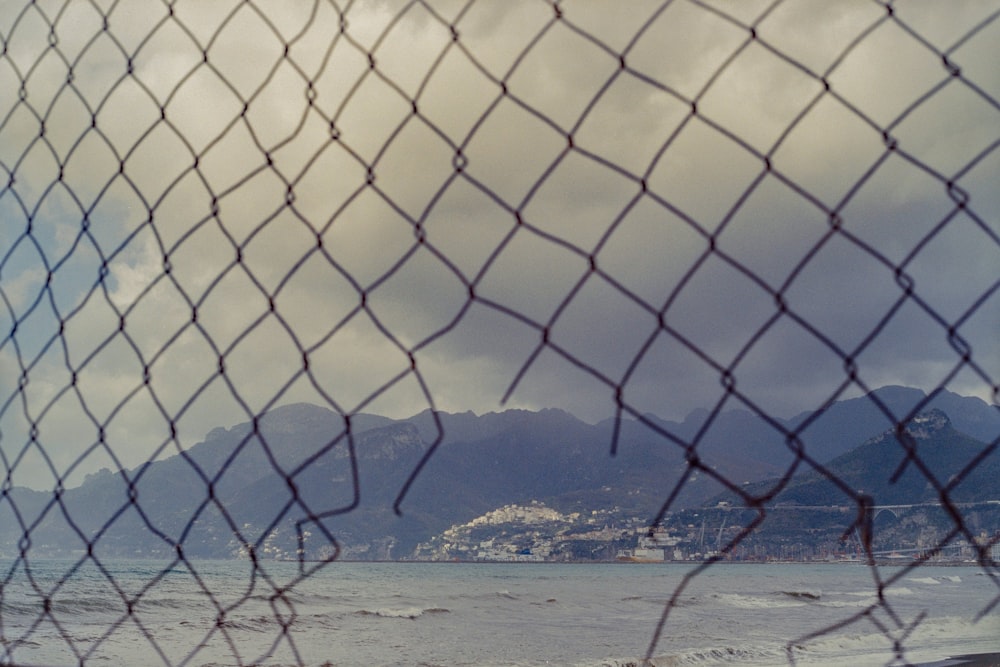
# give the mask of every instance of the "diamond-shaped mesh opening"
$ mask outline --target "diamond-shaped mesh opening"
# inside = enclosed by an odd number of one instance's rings
[[[878,133],[842,103],[827,95],[821,98],[784,138],[772,157],[775,168],[783,174],[794,174],[795,183],[806,190],[823,205],[832,209],[851,193],[862,176],[883,157],[885,149],[878,140]],[[836,164],[836,169],[823,171],[822,165]]]
[[[566,141],[552,131],[552,127],[505,95],[489,112],[470,138],[463,152],[468,163],[463,172],[478,183],[491,183],[490,190],[513,209],[521,204],[566,149]]]
[[[892,665],[925,660],[927,639],[960,630],[980,648],[996,624],[998,525],[998,417],[1000,82],[995,64],[1000,11],[994,2],[945,3],[652,0],[618,8],[576,1],[350,2],[13,2],[0,15],[0,263],[0,664],[158,664],[601,663],[656,664],[736,658],[767,663],[828,660],[832,646]],[[551,614],[507,642],[501,612],[470,634],[458,658],[440,640],[425,653],[421,636],[447,637],[461,611],[378,594],[327,567],[335,559],[476,558],[511,536],[485,532],[499,513],[552,510],[519,494],[533,482],[585,521],[570,552],[537,540],[512,547],[511,558],[615,558],[612,544],[687,556],[700,563],[655,593],[586,602],[578,610],[601,609],[579,643]],[[738,608],[757,645],[698,648],[704,625],[690,629],[719,560],[852,560],[874,575],[851,599],[784,589],[779,600],[710,594],[713,623]],[[922,576],[917,570],[946,557],[975,566],[975,575]],[[526,601],[534,591],[479,595],[474,610]],[[979,625],[939,617],[958,598]],[[556,613],[576,593],[517,608]],[[929,604],[913,590],[931,580],[940,595]],[[819,541],[808,544],[788,532],[797,522]],[[609,617],[627,619],[627,628],[602,636]],[[433,605],[459,605],[445,592]]]
[[[793,277],[793,271],[807,260],[809,251],[820,243],[828,233],[827,219],[823,213],[776,179],[767,178],[760,183],[735,212],[717,238],[720,251],[775,289]],[[783,236],[783,246],[793,249],[791,253],[776,253],[774,244],[765,240],[777,234]],[[789,221],[779,230],[775,225],[775,220]]]
[[[408,254],[416,241],[413,225],[372,189],[364,189],[355,197],[351,197],[323,231],[322,238],[326,253],[361,287],[366,287],[386,276],[403,257]]]
[[[822,74],[828,72],[843,56],[846,49],[867,30],[885,17],[884,11],[875,3],[860,2],[852,4],[851,11],[845,12],[843,6],[838,7],[827,3],[782,3],[772,8],[758,25],[758,30],[765,42],[813,73]]]
[[[433,128],[414,117],[407,122],[384,149],[375,167],[378,177],[375,186],[381,194],[405,215],[412,219],[422,218],[454,174],[453,166],[454,150],[437,135]]]
[[[506,80],[510,94],[520,101],[541,114],[565,132],[574,128],[586,113],[592,101],[592,94],[582,92],[598,90],[615,74],[619,64],[614,56],[563,23],[557,22],[539,39]]]
[[[433,125],[441,129],[457,143],[461,143],[478,124],[494,99],[502,93],[495,80],[484,76],[474,60],[461,50],[454,48],[446,52],[423,85],[421,95],[417,101],[420,114]]]
[[[401,94],[380,78],[367,71],[358,80],[344,99],[340,102],[330,121],[339,132],[340,140],[363,164],[370,165],[379,156],[391,139],[412,113],[412,107]],[[380,110],[375,117],[364,112],[366,108]]]
[[[282,38],[273,32],[255,6],[235,6],[233,10],[215,30],[206,49],[207,62],[219,77],[243,100],[251,99],[265,85],[284,49]]]
[[[798,273],[784,293],[784,297],[790,309],[802,320],[823,334],[834,345],[847,353],[856,349],[900,297],[899,287],[891,280],[889,270],[875,259],[840,236],[832,236]],[[833,265],[839,266],[848,263],[856,267],[854,272],[831,285],[828,277]]]
[[[513,310],[525,318],[542,324],[557,312],[562,300],[548,293],[531,289],[532,285],[543,283],[557,287],[560,293],[569,293],[587,270],[586,260],[563,245],[519,227],[516,234],[502,247],[502,251],[491,265],[477,287],[477,294],[488,300]]]
[[[684,337],[697,342],[698,347],[711,359],[723,366],[728,365],[747,342],[747,332],[758,331],[777,311],[776,303],[765,287],[749,278],[740,268],[722,260],[716,254],[707,254],[704,262],[696,264],[689,273],[690,279],[675,288],[676,297],[666,312],[667,321]],[[746,329],[737,333],[725,326],[730,313],[738,309],[741,313],[741,320]]]
[[[768,153],[782,135],[808,107],[815,97],[823,92],[821,84],[812,77],[758,44],[751,44],[740,52],[738,57],[723,70],[701,97],[698,104],[701,113],[749,146],[761,153]]]
[[[729,59],[746,42],[746,33],[722,16],[703,11],[689,3],[673,3],[658,8],[654,19],[646,23],[627,55],[627,63],[633,68],[675,94],[689,100],[697,98],[711,79]]]
[[[713,231],[759,177],[763,168],[759,159],[731,139],[704,123],[697,117],[692,117],[677,133],[671,135],[669,144],[663,145],[663,151],[647,179],[651,191],[668,202],[673,208],[690,217],[695,225],[708,232]],[[699,196],[699,185],[710,180],[719,182],[709,197]]]
[[[863,114],[874,123],[885,126],[897,122],[912,104],[947,78],[947,72],[943,70],[941,60],[894,22],[888,21],[879,25],[842,60],[828,77],[832,88],[847,99]],[[879,42],[887,48],[884,56],[878,57],[872,48]],[[879,96],[859,95],[862,88],[883,91]]]
[[[460,280],[450,269],[427,250],[420,249],[406,259],[405,263],[397,267],[390,278],[373,291],[368,301],[371,313],[408,349],[412,349],[418,344],[446,329],[446,324],[455,320],[465,303],[468,293]],[[414,304],[419,304],[419,309],[414,309]],[[431,286],[428,291],[423,286]]]
[[[561,311],[551,330],[551,340],[560,349],[576,359],[595,358],[598,349],[606,348],[614,352],[594,365],[594,370],[616,383],[621,382],[633,360],[647,340],[657,329],[657,320],[650,312],[622,294],[606,281],[594,276],[589,276],[576,293],[573,298]],[[586,334],[596,326],[594,319],[610,316],[620,323],[620,328],[607,337],[594,337]]]
[[[576,146],[633,174],[644,175],[660,152],[661,144],[648,141],[649,136],[668,137],[686,121],[690,114],[690,104],[627,70],[616,77],[591,107],[574,135],[574,142]],[[630,103],[631,99],[639,99],[639,104]]]
[[[636,183],[617,172],[576,152],[568,153],[546,180],[535,192],[531,200],[522,212],[524,220],[540,232],[588,252],[597,247],[608,232],[607,220],[612,219],[640,193]]]
[[[432,72],[437,60],[451,45],[451,35],[446,23],[439,19],[432,7],[418,3],[404,8],[393,17],[393,24],[379,35],[379,44],[369,52],[374,58],[378,73],[410,99],[416,98],[428,75]]]

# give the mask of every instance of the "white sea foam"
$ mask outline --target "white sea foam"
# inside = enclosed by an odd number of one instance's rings
[[[263,616],[258,616],[251,618],[234,618],[221,621],[217,621],[216,626],[228,630],[239,630],[247,632],[266,632],[277,623],[273,617]]]
[[[840,665],[858,667],[869,665],[884,665],[886,661],[885,656],[892,651],[892,642],[879,632],[849,632],[842,634],[824,636],[793,647],[793,653],[797,664]]]
[[[367,615],[388,618],[416,619],[426,614],[450,613],[449,609],[438,607],[423,608],[419,607],[401,607],[397,608],[387,607],[381,607],[373,610],[361,610],[355,613],[363,616]]]
[[[913,589],[901,586],[889,586],[884,589],[884,594],[889,595],[913,595]],[[877,591],[873,588],[871,589],[845,592],[841,595],[858,597],[873,598],[877,597]]]
[[[738,647],[715,647],[701,648],[689,651],[673,656],[663,656],[653,661],[654,667],[670,667],[668,666],[744,663],[752,663],[759,664],[767,662],[779,663],[785,660],[784,651],[777,647],[770,648],[750,646]]]
[[[406,607],[404,608],[378,608],[373,611],[363,610],[359,613],[363,615],[372,615],[385,618],[405,618],[414,619],[423,615],[424,610],[418,607]]]
[[[178,575],[149,590],[135,610],[149,636],[143,636],[127,618],[107,637],[101,628],[121,619],[122,598],[115,591],[70,583],[59,590],[58,602],[82,600],[84,605],[59,606],[55,616],[59,623],[31,627],[42,606],[33,588],[14,579],[5,592],[2,610],[6,643],[0,646],[0,662],[9,659],[14,664],[65,664],[65,634],[90,651],[88,663],[143,664],[151,638],[158,642],[173,665],[188,659],[193,664],[233,664],[232,646],[237,646],[243,663],[271,667],[302,662],[306,664],[466,665],[540,667],[547,664],[623,667],[640,664],[654,630],[688,568],[667,565],[648,569],[615,565],[467,565],[342,563],[304,582],[289,604],[275,601],[270,581],[230,609],[220,625],[217,610],[206,602],[206,591],[231,597],[239,563],[199,563],[200,583]],[[995,597],[995,587],[983,587],[970,569],[959,573],[931,567],[911,573],[918,579],[933,578],[943,586],[905,580],[883,589],[893,611],[905,625],[926,614],[912,632],[904,635],[881,609],[846,626],[837,625],[880,601],[869,572],[861,568],[788,564],[767,568],[719,565],[690,583],[673,606],[653,654],[655,666],[787,665],[786,643],[793,640],[795,664],[807,666],[883,665],[892,660],[894,640],[901,639],[907,660],[928,662],[959,653],[995,650],[1000,622],[994,613],[974,625],[961,616],[972,617]],[[284,619],[290,619],[301,658],[271,652],[287,631]],[[275,586],[297,575],[294,563],[266,565]],[[133,575],[123,569],[118,576],[124,590],[141,590],[148,567]],[[885,623],[889,637],[869,620]],[[52,590],[52,581],[42,581],[42,590]],[[221,629],[206,640],[206,629]]]
[[[790,590],[788,591],[779,591],[780,594],[797,600],[814,601],[820,600],[822,597],[821,591],[815,590]]]
[[[944,576],[914,577],[909,577],[908,580],[916,583],[930,585],[936,585],[947,582],[948,583],[961,583],[962,580],[960,576],[954,575],[946,575]]]
[[[976,625],[963,617],[948,617],[924,619],[907,638],[905,659],[910,662],[929,662],[940,660],[949,655],[995,650],[997,624],[981,622]],[[845,666],[886,665],[885,656],[893,649],[891,639],[878,632],[848,632],[841,634],[824,635],[806,643],[795,655],[797,663]],[[866,627],[861,624],[851,627]]]
[[[660,654],[655,656],[647,663],[640,657],[620,658],[607,658],[597,663],[582,663],[580,667],[647,667],[680,667],[688,665],[725,665],[737,663],[762,664],[787,664],[787,655],[783,647],[775,645],[767,647],[746,645],[738,647],[721,646],[692,649],[672,654]]]
[[[722,593],[712,596],[728,606],[745,609],[762,609],[807,606],[809,603],[800,599],[787,598],[778,596],[770,597],[736,594],[734,593]]]
[[[878,600],[876,596],[869,594],[867,596],[859,599],[836,600],[827,598],[820,602],[822,606],[833,608],[864,608],[876,604]]]

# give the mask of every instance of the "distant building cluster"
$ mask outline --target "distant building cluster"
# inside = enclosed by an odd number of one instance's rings
[[[733,561],[860,561],[871,556],[881,561],[924,559],[938,561],[975,561],[983,552],[1000,563],[1000,529],[982,530],[971,541],[962,537],[940,547],[945,528],[938,526],[934,511],[915,510],[907,514],[893,515],[894,522],[879,527],[871,544],[864,544],[858,532],[843,531],[844,513],[837,508],[823,508],[827,526],[810,514],[821,510],[803,507],[801,517],[786,509],[776,514],[776,525],[744,534],[748,518],[727,504],[700,510],[686,510],[669,515],[662,524],[651,531],[642,518],[625,516],[620,509],[562,513],[534,500],[529,505],[510,504],[449,529],[418,546],[412,557],[417,560],[444,560],[522,562],[586,560],[617,560],[635,562],[696,561],[715,558]]]
[[[471,560],[515,562],[585,560],[605,560],[613,557],[617,546],[633,535],[636,527],[630,523],[623,525],[616,519],[614,510],[599,510],[588,512],[561,513],[534,500],[528,505],[509,504],[462,524],[454,526],[417,547],[413,557],[418,560]]]

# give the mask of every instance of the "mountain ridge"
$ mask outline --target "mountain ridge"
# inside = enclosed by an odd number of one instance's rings
[[[810,506],[828,505],[830,496],[842,495],[827,475],[828,472],[859,494],[869,495],[875,505],[911,505],[943,502],[942,494],[949,502],[964,502],[1000,499],[1000,459],[994,446],[971,437],[955,429],[951,418],[940,409],[933,408],[916,414],[902,429],[888,429],[825,464],[824,471],[810,470],[793,478],[772,498],[771,503]],[[778,480],[767,480],[746,486],[743,490],[751,496],[764,497],[775,491]],[[724,495],[715,500],[735,502],[733,495]],[[984,456],[971,471],[967,464]]]
[[[0,552],[16,552],[26,525],[32,541],[57,553],[98,549],[119,556],[157,557],[172,553],[182,544],[186,552],[205,557],[230,557],[245,553],[249,545],[283,558],[296,553],[299,531],[308,530],[315,536],[308,555],[319,557],[341,547],[358,558],[404,556],[429,536],[503,506],[537,500],[566,514],[614,507],[619,514],[651,519],[673,491],[678,491],[671,508],[697,507],[724,491],[715,474],[742,486],[783,476],[794,460],[788,437],[797,431],[812,460],[834,462],[895,426],[874,400],[852,399],[829,406],[826,411],[771,423],[746,410],[694,411],[682,423],[646,416],[653,428],[639,420],[621,420],[616,455],[610,453],[614,421],[589,424],[562,410],[512,410],[481,415],[420,412],[405,420],[359,413],[348,420],[329,409],[302,403],[282,406],[252,421],[209,431],[203,440],[178,454],[131,470],[90,475],[80,486],[62,491],[55,510],[48,493],[14,489],[7,493],[24,515],[0,524]],[[958,433],[953,422],[1000,434],[1000,415],[986,403],[942,392],[930,398],[919,390],[889,386],[872,394],[893,416],[940,403],[960,408],[958,420],[948,419],[948,428]],[[970,456],[986,444],[963,434],[962,453]],[[413,474],[435,442],[437,448],[415,478]],[[395,505],[408,481],[410,486],[397,514]],[[970,484],[962,482],[962,494],[975,493]],[[696,456],[700,468],[688,468],[690,456]]]

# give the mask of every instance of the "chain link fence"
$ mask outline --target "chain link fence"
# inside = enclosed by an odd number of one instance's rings
[[[950,529],[927,553],[964,538],[990,583],[978,613],[991,614],[1000,594],[991,548],[950,498],[956,487],[997,454],[998,435],[952,479],[940,481],[908,433],[907,424],[946,389],[996,403],[998,362],[1000,76],[996,67],[1000,7],[995,3],[657,1],[619,7],[587,2],[444,2],[7,0],[0,4],[0,440],[4,570],[0,584],[0,662],[12,665],[41,627],[57,627],[73,663],[87,664],[94,649],[69,635],[53,602],[78,572],[95,567],[115,587],[114,569],[102,553],[116,524],[156,535],[169,562],[137,593],[118,590],[126,609],[104,636],[134,625],[163,663],[173,664],[132,610],[175,567],[190,573],[224,616],[253,600],[252,589],[232,602],[200,579],[200,564],[184,551],[206,516],[218,516],[254,560],[251,577],[271,581],[257,561],[269,530],[250,530],[221,498],[227,471],[252,441],[292,492],[269,529],[295,509],[300,543],[308,530],[338,557],[338,535],[323,522],[358,508],[357,426],[371,413],[403,417],[431,409],[436,432],[423,456],[392,493],[405,522],[407,494],[447,437],[438,411],[562,407],[591,420],[614,418],[607,459],[630,446],[621,424],[638,421],[684,455],[684,472],[659,501],[661,523],[692,476],[711,477],[757,516],[686,578],[665,607],[656,638],[665,633],[682,590],[771,519],[773,497],[804,469],[828,474],[858,514],[850,528],[871,558],[871,496],[843,483],[810,450],[803,435],[836,401],[867,394],[947,511]],[[756,493],[700,455],[700,442],[713,423],[732,407],[748,411],[780,433],[794,459],[768,492]],[[261,426],[270,410],[296,401],[322,405],[340,418],[320,445],[296,458],[268,443]],[[168,529],[147,515],[161,502],[142,491],[150,463],[173,455],[202,488],[194,510]],[[320,505],[296,494],[296,483],[323,455],[347,450],[352,475],[344,502]],[[119,497],[99,516],[83,515],[64,498],[102,469],[122,480]],[[76,535],[76,551],[53,586],[35,576],[54,520]],[[249,422],[246,444],[222,461],[206,462],[189,449],[213,427]],[[271,583],[278,641],[294,642],[283,604],[324,562],[304,563],[292,583]],[[16,629],[6,619],[16,582],[26,577],[43,604],[34,621]],[[886,384],[917,384],[927,395],[912,411],[899,415],[870,391]],[[681,436],[650,415],[680,416],[707,406],[696,436]],[[883,633],[900,629],[876,570]],[[815,410],[793,427],[778,416]],[[844,625],[873,614],[871,608],[844,615]]]

